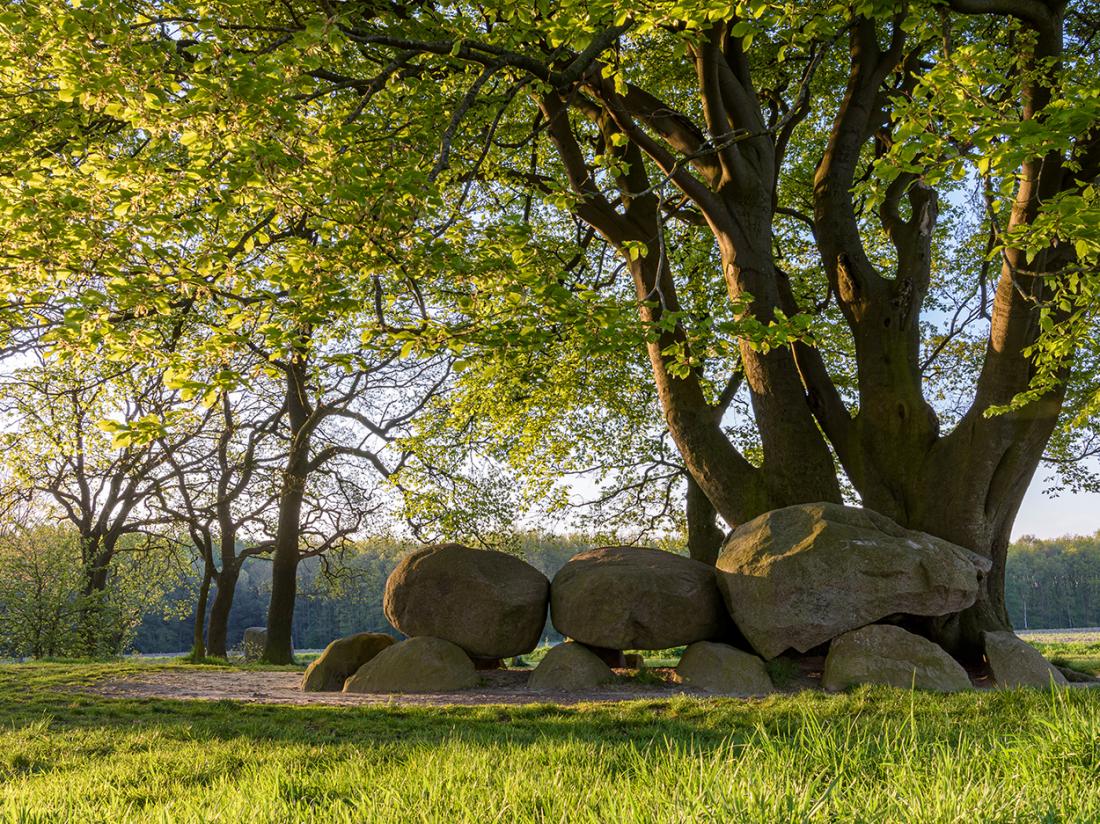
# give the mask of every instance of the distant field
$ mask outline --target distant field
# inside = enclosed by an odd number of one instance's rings
[[[1100,674],[1100,628],[1080,629],[1038,630],[1019,632],[1020,635],[1042,651],[1045,656],[1060,666],[1067,666],[1087,673]]]
[[[1100,644],[1100,626],[1090,628],[1070,629],[1018,630],[1017,634],[1031,642],[1056,643]]]

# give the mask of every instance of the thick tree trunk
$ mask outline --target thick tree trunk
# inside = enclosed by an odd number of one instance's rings
[[[212,657],[228,658],[227,630],[241,567],[236,563],[225,566],[215,575],[216,589],[210,612],[207,633],[207,654]]]
[[[284,482],[286,487],[280,502],[279,527],[272,559],[272,588],[267,621],[267,640],[263,656],[264,661],[275,664],[288,664],[293,662],[292,630],[296,592],[297,573],[300,557],[298,520],[300,516],[305,479],[288,475]]]
[[[219,502],[218,509],[220,570],[214,569],[216,588],[214,601],[212,605],[207,636],[207,651],[210,656],[228,658],[227,629],[243,559],[237,556],[236,546],[238,526],[234,519],[226,484],[228,473],[223,473],[223,482],[219,490]],[[223,457],[222,466],[228,466],[227,460]],[[220,448],[225,449],[225,441]]]
[[[80,609],[78,614],[79,632],[83,655],[89,657],[102,657],[110,652],[104,644],[103,608],[108,584],[110,563],[114,555],[114,541],[109,537],[94,534],[82,537],[82,556],[85,567]]]
[[[667,353],[680,351],[686,359],[691,353],[684,329],[678,324],[649,342],[648,351],[666,422],[687,469],[720,516],[734,527],[768,510],[798,503],[841,500],[835,464],[826,442],[813,417],[795,360],[789,348],[777,347],[765,353],[742,341],[741,358],[764,453],[763,465],[755,468],[737,451],[722,428],[722,408],[709,404],[694,371],[686,375],[676,373],[675,359]],[[743,253],[738,264],[732,240],[717,234],[731,295],[738,300],[745,292],[754,295],[752,310],[762,324],[774,318],[779,298],[770,251],[750,267],[748,253]],[[665,255],[653,253],[641,259],[627,260],[641,305],[642,322],[659,328],[663,313],[680,311],[674,280]],[[655,233],[659,232],[655,210],[639,219]]]
[[[762,475],[771,508],[820,501],[841,502],[841,495],[834,459],[807,403],[806,390],[791,349],[781,345],[761,352],[743,337],[740,343],[741,361],[763,452]],[[742,302],[747,294],[753,296],[750,309],[754,319],[765,326],[775,320],[783,298],[772,252],[772,192],[769,186],[747,202],[741,200],[728,204],[731,224],[739,228],[739,236],[714,229],[723,264],[724,279],[731,299]]]
[[[979,543],[972,542],[967,547],[992,560],[992,569],[983,580],[978,599],[973,606],[959,613],[946,616],[929,622],[929,635],[947,649],[963,659],[980,660],[983,647],[982,634],[986,632],[1012,629],[1005,602],[1005,569],[1011,526],[1010,520],[995,535],[987,537]],[[930,528],[923,530],[947,538],[953,532],[940,525],[937,529]],[[959,535],[968,530],[959,530]],[[961,539],[954,542],[962,545]]]
[[[989,558],[993,565],[976,604],[959,615],[931,623],[933,636],[964,657],[981,649],[981,632],[1010,626],[1004,602],[1005,561],[1012,523],[1062,408],[1060,391],[1006,414],[986,417],[991,407],[1004,406],[1028,387],[1034,370],[1027,352],[1039,334],[1038,310],[1046,301],[1046,282],[1031,272],[1057,272],[1062,267],[1052,249],[1028,263],[1020,250],[1007,249],[994,300],[986,354],[969,411],[949,434],[941,435],[936,415],[922,395],[920,309],[928,289],[937,209],[936,195],[914,174],[901,174],[886,190],[880,210],[881,222],[898,255],[893,278],[882,275],[865,252],[851,192],[867,142],[886,121],[881,95],[883,79],[896,68],[904,75],[903,84],[915,82],[917,67],[904,61],[904,32],[897,24],[886,50],[873,22],[863,17],[851,31],[852,66],[846,95],[815,178],[814,196],[816,237],[831,286],[851,330],[858,363],[859,412],[853,420],[832,386],[816,353],[795,349],[814,411],[865,506],[886,514],[903,525],[942,537]],[[1054,153],[1025,162],[1006,236],[1035,220],[1040,203],[1053,199],[1062,186],[1061,157]],[[1033,119],[1050,98],[1041,80],[1060,46],[1060,27],[1054,23],[1039,38],[1029,75],[1037,79],[1025,93],[1024,119]]]
[[[716,520],[717,516],[716,510],[689,472],[687,476],[686,510],[687,546],[690,557],[713,566],[716,562],[723,542],[726,536]]]
[[[977,604],[941,626],[937,634],[942,643],[960,654],[973,653],[981,648],[981,632],[1010,628],[1004,593],[1007,552],[1013,524],[1057,420],[1062,398],[1058,395],[1035,401],[1023,409],[987,419],[976,413],[968,416],[949,436],[940,440],[929,454],[923,466],[923,485],[911,496],[911,516],[905,525],[934,534],[966,547],[991,560],[993,567],[985,581]]]
[[[833,459],[811,413],[794,359],[784,346],[760,352],[746,342],[741,346],[742,364],[763,446],[763,467],[755,467],[734,447],[721,426],[725,406],[708,401],[682,320],[668,324],[669,315],[678,316],[682,311],[665,247],[664,205],[650,179],[639,143],[630,140],[621,150],[625,169],[617,181],[622,197],[622,212],[612,206],[595,185],[570,124],[566,100],[551,93],[540,100],[547,127],[573,187],[582,198],[576,213],[618,249],[633,278],[656,387],[669,431],[684,460],[685,466],[725,522],[735,526],[774,507],[821,500],[839,501],[841,496]],[[733,174],[723,153],[722,168],[715,156],[699,151],[707,182],[677,176],[659,148],[646,151],[699,206],[717,241],[728,291],[736,302],[752,295],[752,315],[764,325],[774,318],[779,304],[772,249],[772,217],[775,153],[770,138],[764,137],[736,149],[747,173]],[[659,130],[671,128],[670,140],[698,147],[703,136],[663,118],[664,106],[636,88],[624,98],[602,79],[587,86],[606,108],[588,112],[606,133],[608,146],[616,146],[614,131],[631,129],[629,109]],[[725,116],[714,57],[722,37],[718,31],[699,54],[700,82],[710,130],[724,136],[733,125]],[[764,126],[747,77],[738,107],[753,109],[754,128]],[[637,244],[645,244],[648,253],[639,256]]]

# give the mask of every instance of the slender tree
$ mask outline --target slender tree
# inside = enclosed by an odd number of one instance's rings
[[[363,527],[363,517],[381,504],[356,486],[354,475],[365,472],[385,481],[401,470],[409,454],[395,444],[410,423],[444,387],[448,371],[445,364],[432,359],[425,363],[399,360],[396,352],[382,353],[358,352],[348,359],[331,338],[324,346],[312,332],[304,332],[290,357],[268,359],[280,373],[285,411],[285,446],[272,551],[272,587],[264,659],[275,664],[292,661],[292,632],[299,560],[326,552]],[[328,515],[358,508],[347,522],[331,524],[328,529],[309,528],[305,510]],[[311,487],[320,500],[309,507]],[[328,477],[327,489],[317,479]]]
[[[264,535],[267,511],[276,504],[271,476],[280,455],[274,451],[274,431],[280,424],[284,411],[245,391],[222,391],[217,399],[217,414],[185,453],[168,453],[174,482],[159,505],[187,528],[188,535],[202,561],[203,573],[195,615],[193,656],[199,659],[208,656],[225,658],[228,654],[228,626],[238,580],[247,559],[272,550],[272,541]],[[206,616],[211,583],[215,587],[207,624]]]
[[[191,418],[190,404],[181,407],[175,394],[165,388],[160,373],[106,369],[101,375],[88,371],[78,375],[72,370],[42,361],[10,371],[0,383],[0,405],[10,428],[0,435],[2,459],[9,480],[3,493],[53,510],[57,517],[75,527],[80,547],[82,600],[87,653],[96,650],[98,604],[107,598],[113,564],[119,550],[142,551],[147,539],[158,545],[170,536],[170,519],[152,505],[170,481],[170,455],[193,440],[201,419]],[[160,442],[131,442],[127,434],[120,439],[108,431],[113,419],[122,418],[138,428],[171,417],[178,425],[171,439]]]

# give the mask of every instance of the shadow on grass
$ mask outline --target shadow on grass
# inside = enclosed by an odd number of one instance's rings
[[[989,733],[1031,723],[1051,696],[1040,691],[991,691],[944,695],[865,687],[839,696],[812,692],[774,696],[763,700],[678,698],[564,706],[550,704],[459,706],[299,706],[250,704],[229,700],[210,701],[108,698],[79,693],[80,687],[104,678],[122,678],[180,665],[155,666],[124,664],[40,664],[0,666],[0,728],[18,728],[44,723],[51,732],[108,731],[122,733],[154,732],[171,740],[220,742],[244,739],[256,745],[346,745],[362,747],[388,743],[403,748],[459,742],[475,745],[544,745],[557,742],[633,744],[641,748],[681,741],[702,752],[748,739],[761,728],[790,736],[811,716],[825,724],[864,724],[884,728],[909,723],[922,728],[922,737],[940,738],[958,724],[973,724],[975,717],[989,719]],[[1089,690],[1063,696],[1072,703],[1100,700],[1100,691]]]

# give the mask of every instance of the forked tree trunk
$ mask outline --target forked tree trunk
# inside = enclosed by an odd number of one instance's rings
[[[227,640],[228,625],[241,566],[232,563],[215,574],[216,589],[209,617],[207,633],[207,654],[212,657],[228,658]]]
[[[903,14],[894,15],[886,34],[875,19],[857,14],[848,29],[851,74],[814,182],[814,236],[835,298],[851,331],[858,369],[858,413],[854,416],[816,348],[800,343],[767,351],[741,340],[740,355],[764,457],[755,466],[731,444],[721,425],[722,407],[711,402],[695,363],[664,244],[662,186],[671,180],[713,234],[729,296],[738,305],[751,296],[751,316],[762,325],[800,307],[773,258],[772,222],[790,123],[773,136],[764,119],[751,69],[732,22],[718,23],[691,43],[703,123],[630,83],[625,92],[594,70],[568,95],[560,91],[539,98],[549,134],[578,200],[574,212],[619,250],[633,278],[658,395],[670,433],[694,482],[726,522],[735,526],[766,510],[803,502],[841,500],[834,455],[866,505],[901,523],[945,538],[991,558],[994,567],[978,604],[936,628],[944,642],[961,651],[979,645],[981,630],[1006,627],[1003,582],[1005,552],[1013,519],[1061,408],[1061,397],[1045,398],[1011,414],[987,419],[989,407],[1006,404],[1030,385],[1029,349],[1038,335],[1037,306],[1046,303],[1043,280],[1025,271],[1058,272],[1053,255],[1040,255],[1033,265],[1009,248],[994,304],[987,352],[972,408],[948,436],[923,394],[920,312],[930,286],[938,198],[917,172],[901,174],[886,188],[879,210],[882,226],[896,253],[894,271],[885,273],[864,247],[864,213],[853,194],[870,152],[889,146],[889,97],[909,91],[920,81],[922,46],[908,44]],[[1022,56],[1024,119],[1034,119],[1050,99],[1047,79],[1060,51],[1062,9],[1052,4],[948,1],[963,13],[1021,14],[1040,31],[1035,54]],[[1007,234],[1034,221],[1041,203],[1050,202],[1063,186],[1060,158],[1054,152],[1025,165]],[[585,157],[587,150],[570,123],[570,109],[599,127],[605,149],[623,163],[615,179],[620,198],[609,200]],[[660,168],[665,181],[649,179],[647,162]],[[808,115],[809,104],[792,114]]]

